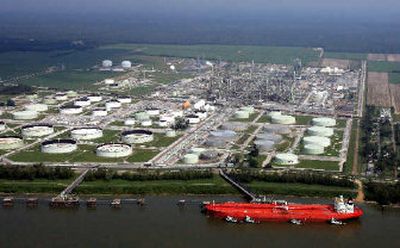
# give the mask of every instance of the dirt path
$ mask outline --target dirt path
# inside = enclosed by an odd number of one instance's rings
[[[357,175],[358,173],[358,157],[359,145],[360,133],[359,120],[357,120],[357,127],[355,141],[355,145],[353,157],[352,174],[353,175]]]
[[[364,202],[365,195],[363,191],[363,186],[362,182],[358,179],[356,179],[355,182],[358,186],[357,192],[357,196],[355,200],[357,203],[361,203]]]

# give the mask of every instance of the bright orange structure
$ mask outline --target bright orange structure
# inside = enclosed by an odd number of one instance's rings
[[[189,109],[191,106],[190,102],[188,100],[186,101],[182,104],[182,109]]]

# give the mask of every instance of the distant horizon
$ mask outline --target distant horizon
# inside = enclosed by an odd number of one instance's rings
[[[340,0],[328,3],[312,0],[274,0],[266,2],[261,0],[238,1],[234,0],[206,0],[202,1],[188,0],[158,0],[138,1],[118,0],[98,3],[94,0],[71,0],[67,1],[53,0],[23,0],[17,1],[3,0],[0,12],[0,40],[13,39],[34,39],[44,41],[63,41],[81,39],[98,43],[127,43],[194,44],[224,44],[323,47],[329,50],[360,52],[400,52],[400,28],[399,1],[385,0],[378,2],[371,0]]]

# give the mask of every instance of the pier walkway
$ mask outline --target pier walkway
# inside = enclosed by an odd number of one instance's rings
[[[257,201],[258,199],[258,197],[247,189],[238,183],[236,182],[231,178],[221,169],[219,171],[220,176],[226,180],[227,182],[231,184],[244,194],[253,201]]]
[[[80,185],[87,173],[91,170],[95,168],[96,167],[92,167],[85,170],[69,185],[58,195],[59,198],[64,199],[65,197],[66,196],[72,192],[76,187]]]

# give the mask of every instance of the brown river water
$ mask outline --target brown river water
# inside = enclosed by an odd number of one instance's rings
[[[35,208],[30,209],[23,204],[16,204],[11,208],[0,208],[0,247],[44,247],[183,247],[312,247],[400,247],[400,209],[382,209],[373,205],[361,205],[365,214],[360,220],[349,223],[343,226],[336,226],[323,223],[317,224],[307,224],[299,226],[286,223],[238,224],[227,223],[222,220],[210,218],[201,213],[199,205],[204,200],[213,200],[221,201],[234,200],[239,201],[243,199],[233,196],[195,196],[191,197],[183,196],[147,196],[146,205],[142,207],[135,204],[124,205],[119,209],[113,209],[106,205],[100,205],[94,210],[90,210],[83,206],[76,209],[50,209],[47,204],[41,203]],[[327,203],[328,199],[320,199],[288,198],[292,202],[314,202]],[[177,207],[178,199],[186,199],[187,203],[184,207]]]

